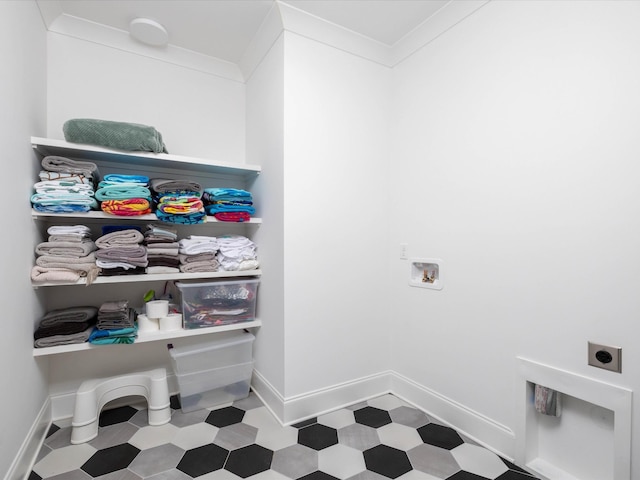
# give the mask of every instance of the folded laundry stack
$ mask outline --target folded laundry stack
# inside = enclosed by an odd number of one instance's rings
[[[82,343],[87,341],[97,321],[98,308],[91,306],[79,306],[49,311],[42,317],[34,334],[34,347],[39,348]]]
[[[91,162],[71,160],[65,157],[55,156],[46,156],[41,160],[42,169],[39,175],[39,180],[34,185],[34,192],[30,199],[34,209],[40,212],[53,213],[87,212],[98,207],[98,203],[94,197],[94,192],[95,183],[99,175],[97,165]]]
[[[148,265],[146,269],[146,273],[179,273],[179,268],[180,264],[179,257],[179,246],[177,232],[175,228],[164,226],[148,225],[144,235],[144,239],[143,244],[146,246],[147,252]]]
[[[120,275],[145,273],[148,264],[146,248],[142,244],[144,237],[142,233],[138,230],[133,228],[126,228],[124,229],[118,229],[104,234],[94,242],[97,246],[96,255],[96,264],[101,270],[101,275],[109,276]]]
[[[255,212],[253,205],[252,194],[244,190],[229,188],[204,188],[203,195],[204,207],[207,215],[212,215],[218,220],[222,221],[239,222],[249,221],[251,217]]]
[[[151,179],[150,184],[158,220],[169,223],[184,224],[199,224],[205,222],[206,216],[202,199],[202,186],[198,183],[184,180]]]
[[[243,236],[239,235],[226,235],[217,237],[218,246],[219,248],[216,257],[220,265],[220,270],[227,271],[236,271],[253,270],[259,268],[259,263],[257,257],[257,249],[255,243]]]
[[[135,321],[135,313],[134,309],[130,308],[127,300],[105,301],[99,308],[97,314],[97,322],[90,335],[88,341],[94,344],[129,344],[134,343],[137,333],[137,327]]]
[[[72,225],[70,226],[52,226],[48,228],[48,240],[37,245],[35,249],[36,259],[36,265],[32,268],[31,277],[32,281],[38,283],[50,282],[55,283],[71,283],[76,282],[82,277],[86,277],[86,285],[92,284],[99,272],[96,262],[95,251],[97,247],[94,241],[90,239],[91,234],[90,229],[84,225]]]
[[[95,193],[95,197],[100,203],[101,210],[110,214],[122,216],[136,216],[151,213],[151,192],[148,187],[149,181],[148,177],[140,175],[114,174],[107,174],[104,178],[98,185],[98,189]]]
[[[219,265],[216,256],[219,247],[216,237],[191,235],[190,236],[179,240],[179,247],[180,271],[185,273],[202,272],[209,272],[218,271]]]

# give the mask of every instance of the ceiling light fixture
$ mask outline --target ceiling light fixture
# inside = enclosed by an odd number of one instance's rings
[[[143,43],[154,46],[165,46],[168,42],[168,32],[161,24],[153,20],[145,18],[136,18],[130,22],[129,28],[130,34],[133,38]]]

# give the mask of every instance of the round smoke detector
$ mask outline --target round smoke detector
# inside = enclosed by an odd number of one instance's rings
[[[153,20],[145,18],[136,18],[130,22],[129,30],[132,37],[143,43],[154,46],[165,46],[168,42],[168,33],[162,25]]]

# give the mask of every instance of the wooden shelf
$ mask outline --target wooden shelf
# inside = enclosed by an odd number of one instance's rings
[[[78,344],[53,346],[54,347],[36,348],[32,349],[34,357],[81,351],[115,347],[126,348],[135,347],[135,344],[170,340],[199,335],[213,334],[223,332],[261,327],[262,323],[261,320],[257,319],[249,322],[244,322],[216,327],[210,327],[197,329],[181,330],[164,332],[160,331],[139,333],[137,338],[133,344],[117,345],[95,345],[87,342]]]

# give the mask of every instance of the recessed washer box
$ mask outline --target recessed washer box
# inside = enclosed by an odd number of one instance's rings
[[[426,288],[430,289],[441,290],[444,285],[443,268],[443,263],[441,259],[433,258],[419,258],[415,259],[410,259],[409,266],[410,270],[409,285],[415,287]]]

